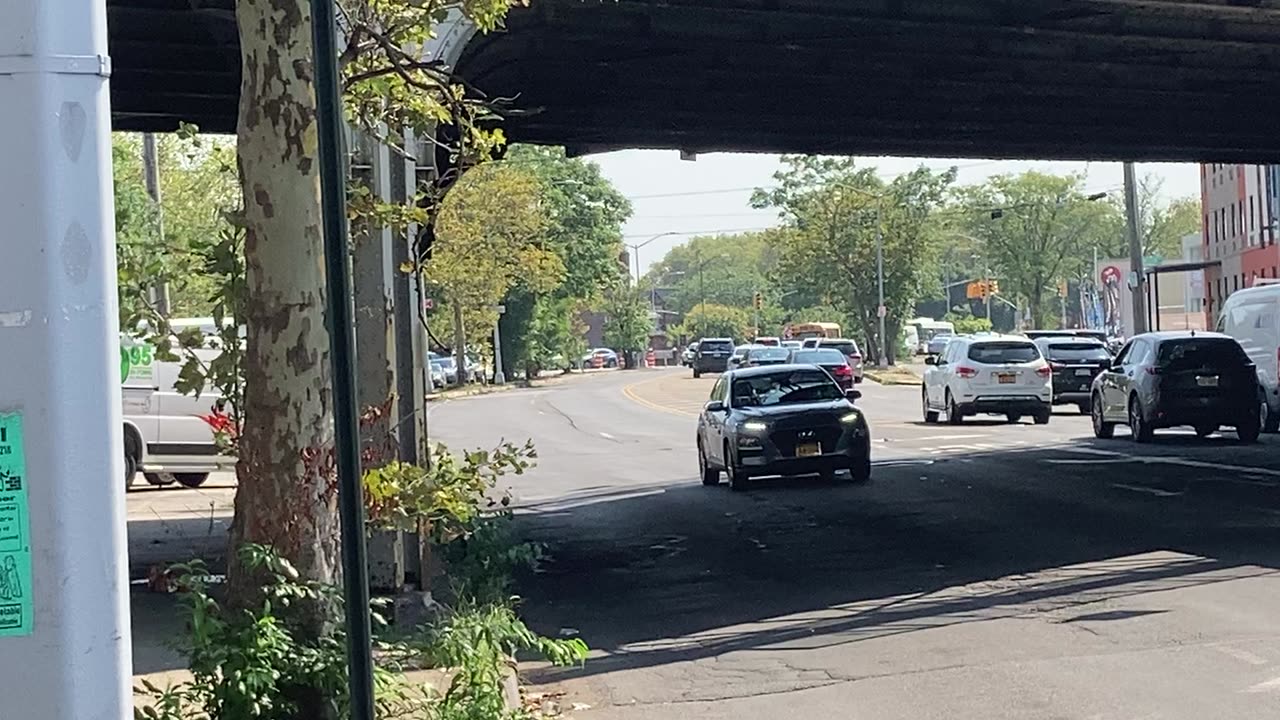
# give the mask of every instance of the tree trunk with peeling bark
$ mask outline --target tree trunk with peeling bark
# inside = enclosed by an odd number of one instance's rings
[[[238,479],[229,564],[230,602],[251,603],[257,596],[257,577],[236,558],[236,550],[247,542],[268,545],[294,565],[303,578],[332,583],[338,578],[338,524],[331,452],[333,440],[329,354],[325,318],[326,292],[323,257],[310,13],[306,0],[237,0],[237,14],[243,59],[237,147],[244,202],[246,281],[246,322],[244,427],[239,443]],[[315,608],[301,620],[304,634],[318,633],[328,620],[324,608]]]

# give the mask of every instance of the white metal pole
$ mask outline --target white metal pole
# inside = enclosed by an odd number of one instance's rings
[[[501,316],[502,312],[500,311],[498,320],[494,326],[493,340],[494,350],[494,385],[504,385],[506,378],[503,370],[500,328]],[[530,381],[535,378],[526,378]]]
[[[0,372],[0,581],[0,675],[5,689],[2,708],[6,717],[57,720],[131,717],[132,711],[121,401],[111,168],[105,5],[104,0],[7,0],[0,13],[0,215],[5,221],[0,233],[0,340],[7,372]]]

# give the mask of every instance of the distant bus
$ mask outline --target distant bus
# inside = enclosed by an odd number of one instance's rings
[[[790,338],[801,340],[812,338],[838,338],[842,337],[840,325],[833,323],[820,322],[816,323],[802,323],[790,325]]]

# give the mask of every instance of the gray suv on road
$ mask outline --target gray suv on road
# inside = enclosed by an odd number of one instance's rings
[[[728,362],[735,349],[734,341],[729,338],[705,338],[700,340],[692,363],[693,377],[698,378],[705,372],[717,373],[724,372],[728,367]]]

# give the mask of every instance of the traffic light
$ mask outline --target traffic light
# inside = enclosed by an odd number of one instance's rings
[[[985,281],[975,281],[973,282],[969,282],[966,286],[966,299],[976,299],[985,297],[984,293]]]
[[[979,287],[979,295],[984,300],[988,300],[991,290],[991,281],[983,280],[977,283]]]
[[[987,282],[988,288],[988,292],[992,295],[996,295],[1000,293],[998,282],[997,280],[990,280]]]
[[[753,307],[757,310],[762,309],[763,305],[763,296],[760,291],[756,291],[753,296]]]

